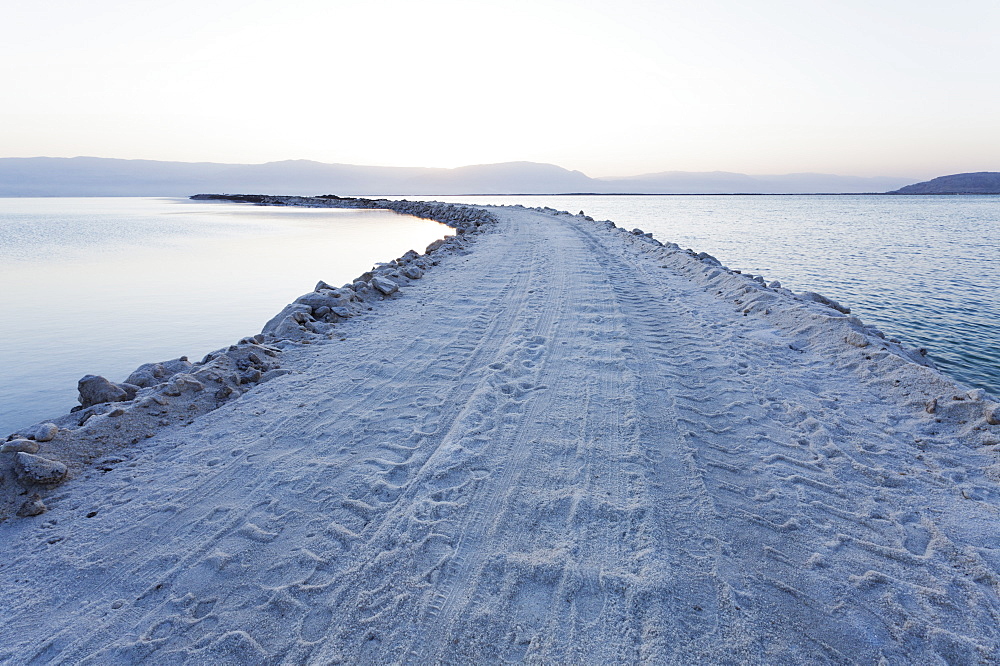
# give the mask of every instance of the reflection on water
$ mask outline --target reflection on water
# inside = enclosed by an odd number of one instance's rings
[[[169,199],[64,198],[60,199],[0,199],[0,369],[0,436],[42,419],[66,413],[76,402],[76,382],[83,374],[101,374],[120,381],[142,363],[188,355],[194,358],[258,332],[264,323],[295,297],[312,289],[318,280],[340,285],[371,268],[375,262],[391,259],[452,232],[442,224],[385,211],[280,208]]]
[[[863,320],[914,346],[924,346],[941,369],[964,382],[1000,394],[1000,200],[1000,196],[866,196],[862,195],[772,196],[518,196],[436,197],[444,201],[546,206],[575,213],[581,210],[598,220],[611,219],[620,226],[642,228],[661,240],[713,254],[729,267],[775,279],[795,291],[814,290],[849,305]]]

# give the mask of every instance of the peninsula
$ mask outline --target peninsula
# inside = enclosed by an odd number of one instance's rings
[[[317,284],[254,334],[195,363],[183,358],[141,367],[127,381],[85,377],[78,411],[9,438],[0,452],[6,517],[0,524],[0,583],[5,591],[0,663],[502,663],[985,663],[1000,653],[1000,544],[996,529],[1000,498],[1000,408],[996,396],[962,386],[933,369],[920,351],[904,347],[818,293],[792,293],[773,280],[731,271],[716,259],[589,216],[547,209],[258,195],[241,199],[259,205],[383,207],[445,222],[457,233],[377,267],[347,285]]]

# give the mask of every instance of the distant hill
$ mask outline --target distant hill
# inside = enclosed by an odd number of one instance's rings
[[[978,172],[949,175],[940,177],[928,181],[905,186],[891,193],[895,194],[1000,194],[1000,172]]]
[[[0,197],[59,196],[186,196],[200,192],[308,195],[331,193],[348,196],[395,195],[534,194],[588,193],[703,194],[744,193],[837,193],[882,192],[913,182],[908,178],[861,178],[820,174],[796,174],[761,176],[722,172],[664,172],[624,178],[595,178],[551,164],[520,162],[466,166],[452,169],[364,166],[293,160],[257,164],[194,163],[85,157],[65,158],[34,157],[30,158],[0,158]]]

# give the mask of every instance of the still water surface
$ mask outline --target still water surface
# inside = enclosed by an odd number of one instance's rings
[[[370,211],[268,207],[177,199],[121,198],[0,198],[0,436],[38,421],[64,414],[76,403],[76,381],[85,374],[100,374],[120,382],[140,364],[188,355],[195,361],[206,353],[258,332],[266,321],[297,296],[311,290],[319,279],[339,286],[371,268],[375,262],[388,260],[453,232],[442,224],[386,211]]]
[[[582,210],[597,220],[610,219],[620,226],[652,232],[657,239],[712,254],[729,267],[776,280],[794,291],[813,290],[848,305],[862,320],[913,346],[926,347],[941,370],[964,382],[1000,395],[1000,196],[872,196],[856,195],[778,196],[626,196],[584,195],[580,196],[484,196],[436,197],[442,201],[551,207],[576,213]]]

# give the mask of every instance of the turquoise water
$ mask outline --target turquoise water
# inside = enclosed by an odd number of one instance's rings
[[[1000,395],[1000,196],[877,196],[849,195],[783,196],[583,196],[494,196],[436,197],[444,201],[544,206],[576,213],[582,210],[597,220],[610,219],[620,226],[652,232],[657,239],[712,254],[729,267],[777,281],[795,291],[817,291],[847,305],[867,323],[914,346],[926,347],[940,369],[965,383]]]
[[[260,331],[264,323],[295,297],[312,289],[318,280],[340,285],[371,268],[375,262],[391,259],[452,232],[442,224],[385,211],[281,208],[176,199],[128,198],[0,199],[0,437],[37,421],[65,414],[76,402],[76,381],[85,374],[100,374],[120,382],[140,364],[188,355],[193,359]]]

